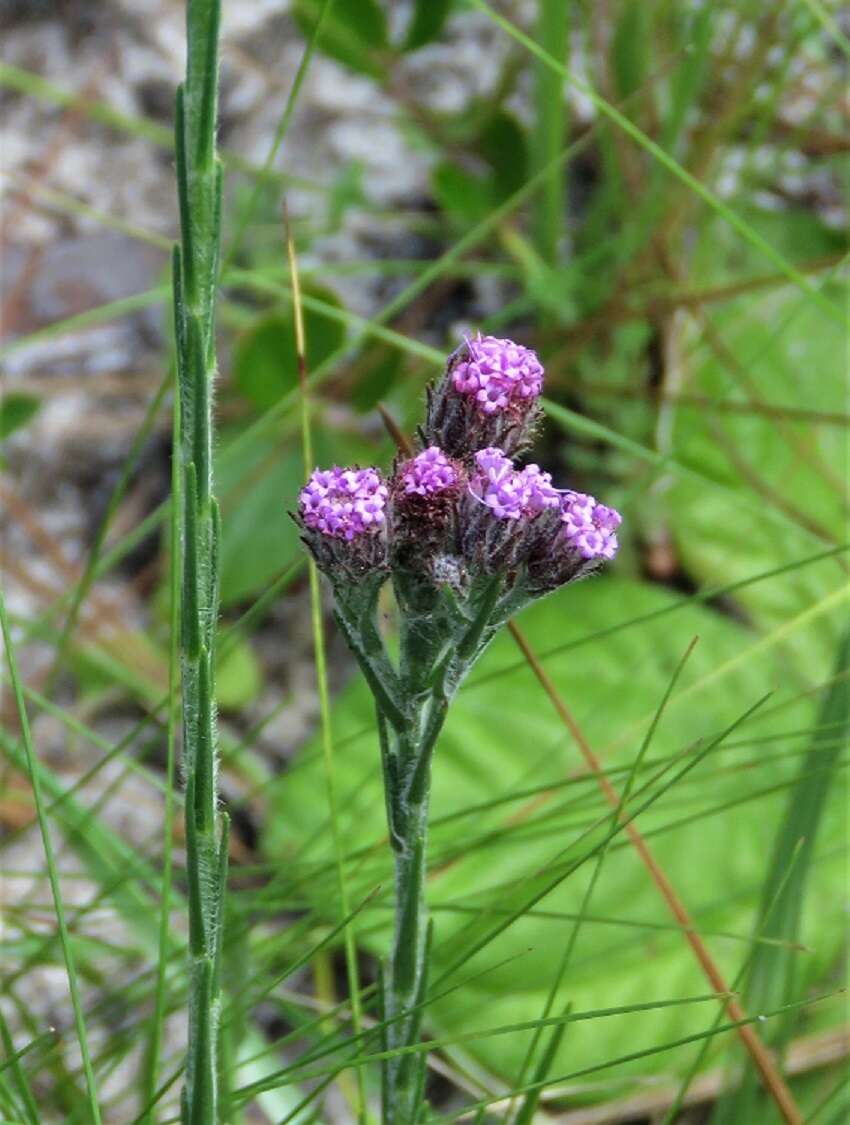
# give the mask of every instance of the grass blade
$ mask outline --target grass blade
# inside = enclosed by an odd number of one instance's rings
[[[97,1088],[90,1055],[76,969],[64,909],[57,867],[42,795],[39,772],[13,646],[3,593],[0,590],[0,621],[16,708],[21,728],[21,734],[45,855],[53,902],[69,987],[76,1032],[82,1058],[86,1082],[89,1109],[94,1125],[100,1125],[101,1120]]]
[[[794,942],[799,940],[806,894],[818,831],[830,788],[836,783],[837,771],[850,734],[850,635],[848,630],[839,643],[832,683],[824,696],[811,746],[800,766],[798,779],[789,793],[785,813],[778,830],[763,890],[758,929],[766,937]],[[795,957],[787,948],[773,944],[756,946],[746,994],[746,1004],[755,1011],[778,1007],[792,999],[795,993]],[[758,1115],[757,1090],[747,1076],[736,1092],[719,1105],[716,1118],[719,1123],[754,1119]],[[789,1020],[781,1020],[776,1026],[773,1042],[778,1049],[784,1046],[791,1029]]]
[[[334,848],[341,917],[349,919],[351,912],[344,872],[344,847],[339,826],[333,756],[333,738],[327,674],[319,576],[315,562],[311,556],[308,561],[313,639],[320,708],[322,741],[330,819]],[[302,443],[305,479],[311,473],[313,463],[312,442],[307,384],[306,353],[301,292],[294,244],[287,221],[286,226],[286,241],[292,291],[301,405]],[[354,936],[351,926],[346,925],[343,932],[344,946],[354,1034],[358,1036],[362,1023],[359,977]],[[365,1084],[362,1069],[357,1069],[358,1104],[357,1109],[358,1122],[366,1121],[366,1103]]]

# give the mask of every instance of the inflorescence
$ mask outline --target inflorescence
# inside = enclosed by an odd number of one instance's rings
[[[300,495],[297,518],[311,551],[331,579],[355,578],[400,567],[435,585],[448,581],[461,590],[480,574],[505,573],[507,585],[521,585],[530,599],[594,570],[617,553],[620,513],[583,493],[554,487],[551,475],[532,463],[518,469],[512,458],[528,446],[540,418],[539,400],[544,371],[534,351],[513,342],[479,334],[467,341],[450,357],[445,375],[429,392],[427,419],[419,434],[423,451],[398,463],[387,482],[376,468],[315,469]]]

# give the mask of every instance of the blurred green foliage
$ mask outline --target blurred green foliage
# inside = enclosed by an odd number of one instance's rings
[[[542,57],[495,23],[484,5],[421,0],[400,15],[380,0],[295,0],[291,18],[307,42],[325,8],[317,50],[340,84],[369,82],[409,150],[427,165],[421,198],[387,201],[358,159],[305,186],[292,224],[302,265],[313,440],[318,464],[391,464],[394,449],[375,411],[382,403],[408,434],[420,416],[424,389],[464,329],[511,335],[540,351],[551,409],[534,454],[560,484],[590,490],[624,511],[623,550],[608,574],[562,592],[525,614],[521,625],[616,785],[623,784],[669,680],[693,636],[700,637],[635,779],[632,808],[717,961],[754,1010],[790,1002],[794,1010],[757,1028],[806,1054],[847,1022],[838,990],[846,954],[847,663],[841,657],[848,607],[846,235],[834,219],[849,180],[843,109],[847,51],[830,9],[818,4],[688,4],[667,0],[532,5],[521,30],[544,48]],[[344,1072],[336,1088],[350,1099],[346,1014],[315,1015],[314,981],[330,1009],[338,1001],[326,962],[343,947],[326,787],[317,741],[309,736],[284,765],[268,753],[280,714],[311,724],[311,703],[284,695],[309,683],[305,585],[291,567],[302,555],[289,515],[305,472],[298,433],[298,368],[280,232],[281,176],[226,151],[233,201],[225,210],[225,245],[257,183],[259,205],[222,278],[216,489],[222,503],[222,633],[238,621],[218,674],[227,803],[249,824],[229,887],[225,1015],[234,1122],[252,1100],[270,1120],[323,1118],[299,1075],[322,1066]],[[552,1014],[679,1000],[709,991],[692,955],[622,833],[612,839],[583,917],[581,905],[612,816],[561,723],[507,635],[500,638],[458,698],[436,756],[430,891],[436,924],[433,996],[424,1023],[433,1040],[540,1019],[564,948],[578,925],[576,945]],[[715,1121],[774,1124],[778,1113],[749,1075],[734,1095],[745,1058],[733,1034],[713,1035],[719,1006],[702,1002],[569,1023],[549,1063],[543,1104],[554,1113],[586,1100],[615,1103],[650,1084],[670,1100],[695,1062],[727,1084]],[[155,934],[148,905],[163,891],[160,838],[136,854],[80,794],[53,806],[53,823],[133,937],[128,948],[90,950],[85,905],[71,934],[81,972],[132,1017],[150,1010]],[[368,694],[331,637],[335,780],[350,902],[367,983],[388,939],[388,871],[378,754]],[[125,697],[144,713],[134,737],[102,754],[160,793],[167,636],[141,631],[107,646],[78,636],[69,671],[86,707]],[[509,1093],[517,1082],[531,1028],[437,1047],[452,1087],[434,1113]],[[443,111],[420,75],[453,47],[488,67],[483,84],[466,83],[463,104]],[[569,67],[710,193],[707,202],[577,93],[545,56]],[[790,1080],[804,1111],[837,1123],[846,1109],[839,1065]],[[80,1074],[36,1049],[23,1069],[34,1082],[50,1072],[61,1120],[84,1121]],[[129,1019],[97,1049],[97,1072],[115,1069],[139,1041]],[[93,98],[85,111],[103,125],[167,144],[158,132]],[[37,397],[7,395],[0,413],[0,438],[36,417]],[[0,78],[27,97],[62,101],[45,80],[6,68]],[[17,917],[30,965],[54,965],[58,950]],[[56,639],[58,610],[18,622],[24,638]],[[0,1107],[12,1121],[26,1097],[0,1074]],[[26,764],[15,729],[2,730],[3,754],[19,770]],[[286,686],[266,674],[270,646],[289,669]],[[67,786],[47,761],[43,789],[55,801]],[[92,736],[64,696],[57,720]],[[182,857],[175,851],[174,906],[182,908]],[[103,554],[111,567],[130,547],[131,534]],[[168,1005],[178,1015],[186,994],[175,976]],[[144,967],[127,988],[122,966],[131,955]],[[18,1006],[14,1016],[32,1041],[41,1032]],[[759,709],[714,746],[714,741],[767,694]],[[286,141],[284,176],[302,172]],[[340,262],[338,237],[363,253]],[[183,957],[184,936],[174,928],[173,958]],[[674,1039],[705,1034],[702,1040],[665,1050]],[[394,607],[387,598],[384,628],[392,636]],[[168,572],[160,559],[158,606]],[[511,1120],[499,1105],[487,1120]]]

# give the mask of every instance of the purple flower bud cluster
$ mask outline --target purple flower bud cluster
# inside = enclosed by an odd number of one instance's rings
[[[516,470],[512,462],[499,448],[489,448],[476,452],[474,459],[476,470],[470,481],[469,488],[471,494],[489,509],[496,519],[516,519],[535,516],[548,508],[557,508],[560,503],[559,493],[552,486],[550,473],[541,471],[537,464],[531,464],[520,470]]]
[[[341,573],[359,580],[374,570],[379,576],[389,569],[409,593],[417,582],[436,588],[447,583],[461,590],[480,575],[504,574],[507,585],[518,584],[533,598],[590,571],[617,553],[620,514],[583,493],[554,487],[551,475],[532,463],[518,469],[513,459],[537,417],[543,370],[534,352],[510,341],[477,335],[455,353],[439,386],[429,394],[428,418],[420,434],[424,448],[414,456],[398,461],[388,482],[373,468],[315,470],[301,492],[297,519],[317,560],[332,578]],[[505,441],[481,441],[496,434]],[[448,441],[433,438],[436,431]]]
[[[383,524],[388,488],[375,468],[340,468],[335,466],[328,470],[315,470],[300,494],[299,511],[304,525],[326,536],[350,541],[361,535],[376,533]]]
[[[561,519],[563,526],[563,536],[566,543],[584,559],[613,559],[618,549],[616,530],[623,520],[616,510],[597,502],[594,497],[582,493],[567,491],[561,503]]]
[[[421,434],[424,445],[440,447],[448,456],[464,460],[471,450],[498,447],[511,457],[529,446],[541,416],[537,401],[542,389],[544,371],[535,352],[511,340],[479,335],[465,341],[450,358],[443,378],[428,390],[427,415]]]
[[[458,470],[437,446],[431,446],[403,464],[399,473],[402,490],[407,496],[416,495],[423,497],[432,496],[451,488],[458,482]]]
[[[473,339],[467,339],[465,355],[451,371],[452,385],[458,393],[472,397],[478,410],[487,415],[503,412],[516,400],[533,400],[541,393],[544,373],[535,351],[510,341],[479,334]]]

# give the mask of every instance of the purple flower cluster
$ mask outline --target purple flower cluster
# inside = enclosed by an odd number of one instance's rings
[[[516,470],[511,461],[499,448],[487,448],[476,453],[474,459],[476,471],[470,481],[470,493],[486,506],[497,519],[518,519],[522,517],[532,517],[549,508],[558,508],[560,501],[559,495],[552,485],[550,473],[541,471],[537,464],[530,464],[522,470]]]
[[[432,496],[451,488],[458,483],[458,471],[438,446],[431,446],[402,465],[399,474],[401,489],[406,496]]]
[[[599,503],[590,495],[567,490],[561,502],[561,517],[564,541],[584,559],[613,559],[618,549],[616,530],[623,520],[617,510]]]
[[[488,415],[503,412],[516,400],[533,400],[541,393],[544,371],[535,352],[510,340],[479,335],[466,341],[465,356],[452,369],[451,377],[454,389],[461,394],[472,397],[481,412]]]
[[[425,422],[420,432],[424,446],[438,446],[448,457],[467,463],[473,450],[496,447],[513,457],[528,447],[542,416],[538,402],[543,382],[543,369],[534,351],[509,340],[479,334],[466,340],[449,358],[444,377],[427,389],[427,409]]]
[[[543,370],[534,352],[511,341],[478,334],[454,353],[439,384],[429,389],[427,418],[420,431],[421,453],[398,462],[387,482],[375,468],[316,470],[301,492],[297,519],[321,568],[335,580],[359,583],[372,574],[376,582],[390,571],[408,604],[418,603],[418,590],[431,590],[447,583],[461,591],[472,588],[481,575],[503,574],[508,587],[517,584],[530,599],[593,571],[601,561],[615,558],[620,514],[586,494],[554,487],[551,476],[534,463],[518,469],[513,460],[527,446],[541,412],[536,401],[542,386]]]
[[[384,522],[384,510],[389,490],[375,468],[342,468],[335,466],[328,470],[315,469],[299,496],[299,512],[304,526],[332,538],[348,540],[378,531]]]
[[[554,488],[550,474],[531,464],[520,470],[515,469],[510,459],[499,449],[489,448],[477,452],[474,457],[476,469],[470,480],[469,491],[473,497],[487,507],[495,518],[501,520],[531,519],[547,510],[558,509],[562,526],[562,539],[582,560],[613,559],[618,549],[616,529],[621,524],[621,516],[614,509],[598,503],[592,496],[570,490],[560,491]]]

